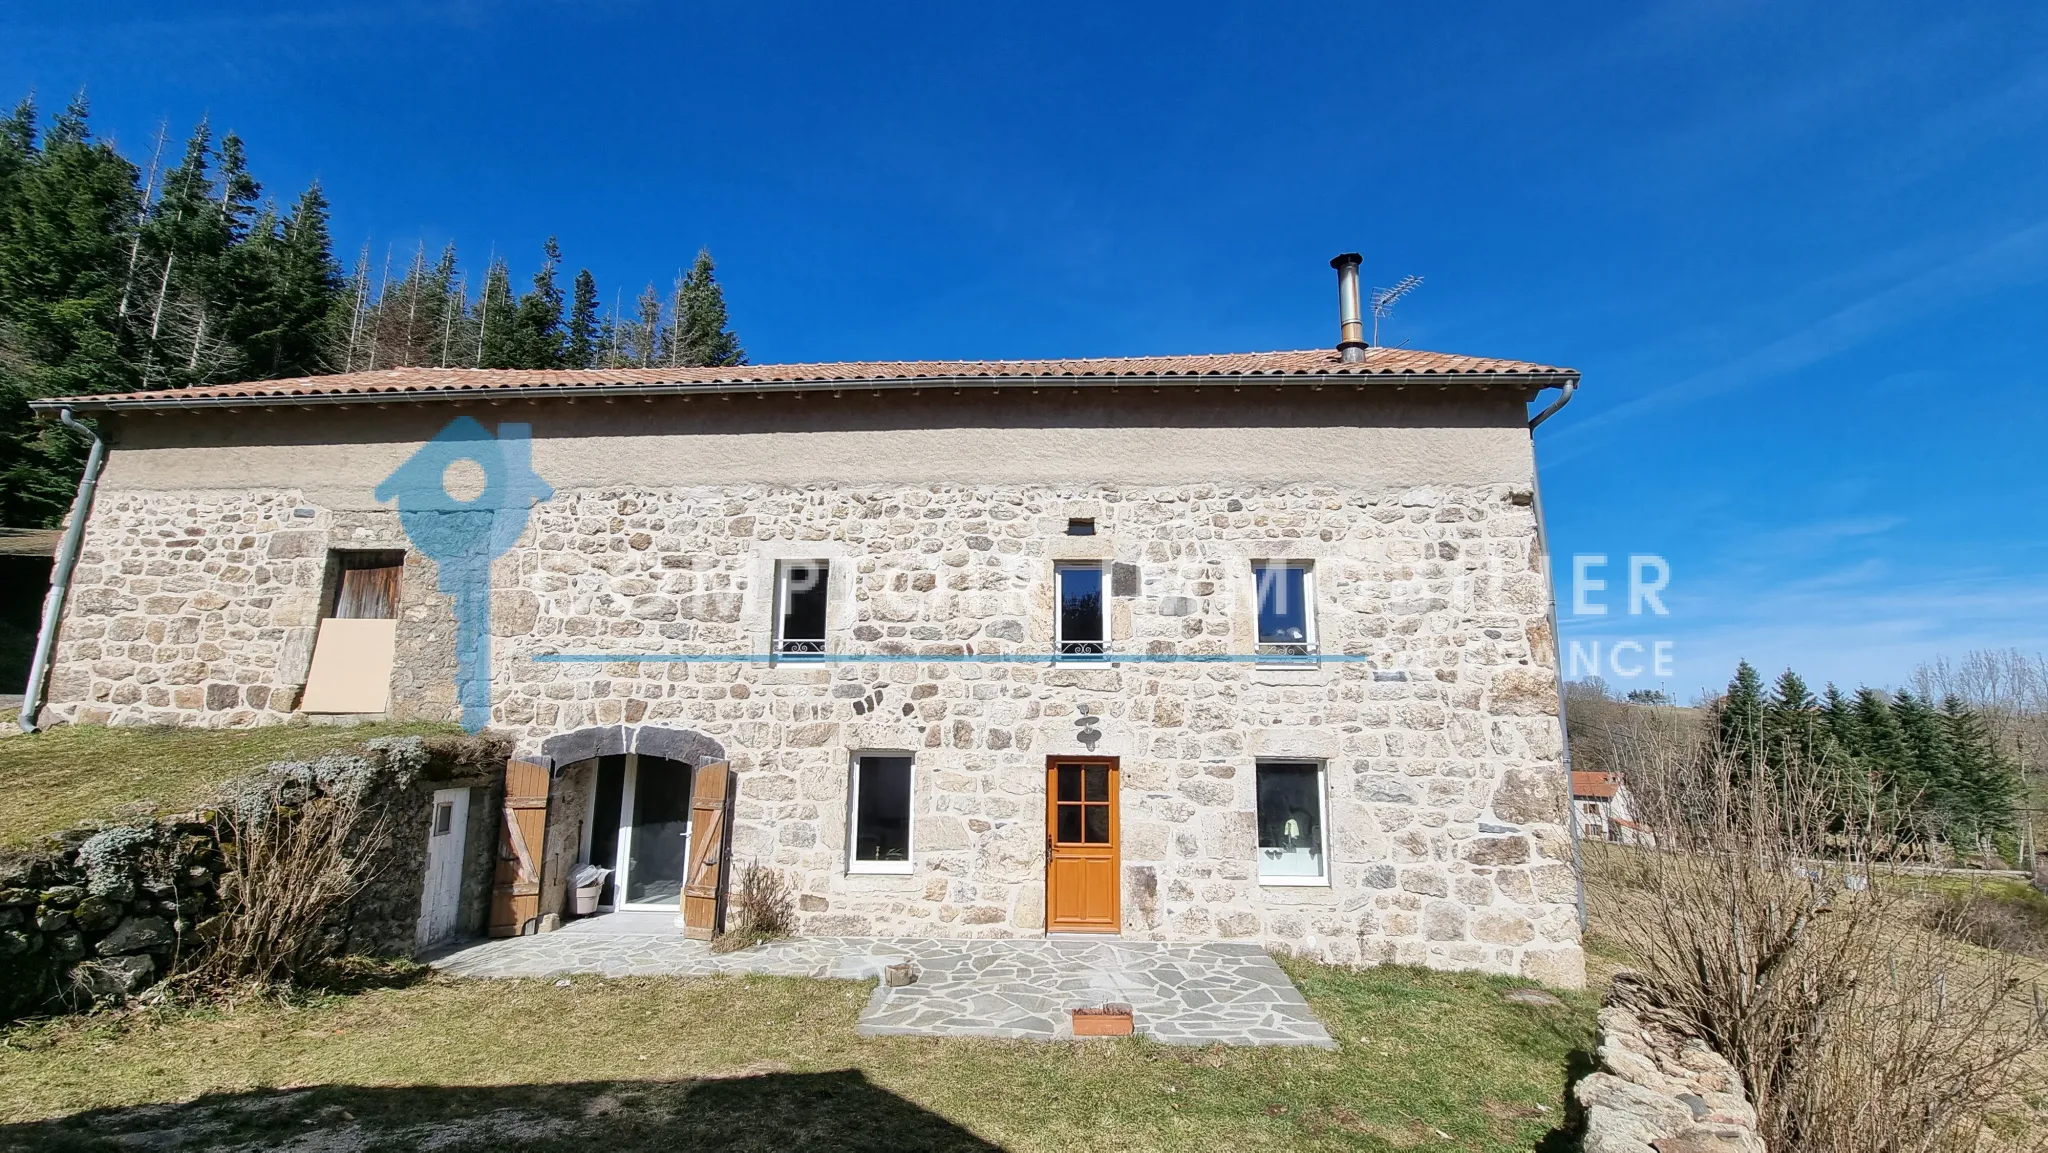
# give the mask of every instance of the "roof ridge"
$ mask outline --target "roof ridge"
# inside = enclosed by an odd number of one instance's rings
[[[396,366],[354,372],[138,392],[40,399],[32,406],[44,412],[69,405],[88,410],[234,404],[343,402],[370,397],[423,400],[497,392],[529,395],[554,391],[648,390],[711,391],[732,387],[780,390],[855,387],[916,387],[923,381],[988,382],[989,387],[1030,380],[1090,381],[1255,378],[1277,382],[1434,380],[1554,385],[1579,378],[1575,370],[1519,361],[1400,348],[1374,348],[1362,362],[1346,362],[1332,349],[1039,359],[850,361],[722,366],[668,366],[536,369]]]

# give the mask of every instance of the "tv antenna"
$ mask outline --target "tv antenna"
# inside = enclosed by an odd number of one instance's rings
[[[1374,289],[1371,298],[1371,309],[1374,321],[1372,343],[1376,348],[1379,344],[1377,334],[1380,320],[1390,314],[1395,304],[1422,283],[1423,277],[1415,275],[1405,276],[1392,287]]]

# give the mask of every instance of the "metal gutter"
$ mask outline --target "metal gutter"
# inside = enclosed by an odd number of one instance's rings
[[[1573,798],[1571,749],[1567,717],[1564,652],[1558,618],[1553,570],[1550,562],[1549,539],[1540,488],[1540,470],[1534,466],[1534,430],[1569,403],[1579,382],[1575,378],[1562,385],[1561,395],[1528,423],[1532,445],[1532,506],[1534,510],[1538,543],[1544,559],[1547,617],[1553,640],[1553,650],[1564,779],[1563,791],[1566,804],[1576,890],[1577,917],[1582,938],[1589,922],[1581,846],[1582,833],[1578,809]]]
[[[604,400],[861,391],[871,392],[932,389],[1085,388],[1337,387],[1478,387],[1573,388],[1578,381],[1578,373],[1474,373],[1279,373],[1263,374],[1088,376],[1061,375],[924,377],[832,380],[553,384],[430,388],[300,394],[294,393],[217,395],[109,394],[30,401],[31,408],[44,415],[62,410],[105,412],[404,404],[461,401],[501,402],[593,399]]]
[[[1543,410],[1534,418],[1530,420],[1528,426],[1532,433],[1535,429],[1568,404],[1576,390],[1579,379],[1575,376],[1568,380],[1561,382],[1561,394],[1558,399]]]
[[[105,458],[105,443],[94,430],[74,419],[71,406],[59,408],[58,418],[62,424],[90,437],[92,442],[87,463],[79,482],[69,520],[56,555],[24,698],[17,723],[24,732],[37,732],[37,717],[45,701],[45,686],[51,656],[63,614],[83,532],[92,508],[98,476]]]

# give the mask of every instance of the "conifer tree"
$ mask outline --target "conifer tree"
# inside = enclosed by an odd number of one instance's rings
[[[477,368],[508,368],[521,367],[514,312],[516,305],[511,292],[509,268],[500,257],[493,261],[487,271],[484,285],[476,310],[478,337]]]
[[[1777,679],[1770,697],[1764,706],[1761,725],[1766,747],[1765,757],[1781,771],[1793,764],[1812,765],[1820,754],[1818,704],[1803,679],[1789,667]]]
[[[344,288],[340,267],[333,256],[326,200],[317,182],[306,189],[280,221],[270,209],[261,214],[236,252],[238,288],[227,322],[228,332],[239,348],[246,371],[257,379],[317,374],[328,369],[326,351],[331,342],[329,324]]]
[[[668,304],[668,322],[661,328],[658,361],[670,367],[694,366],[687,358],[684,328],[686,312],[685,294],[687,277],[679,271],[673,282]]]
[[[652,367],[661,361],[661,327],[662,303],[651,281],[636,300],[636,316],[626,323],[626,330],[622,335],[623,352],[628,362],[643,367]]]
[[[1863,739],[1858,723],[1854,700],[1830,682],[1822,694],[1819,712],[1822,730],[1830,747],[1845,757],[1854,757],[1861,748]]]
[[[240,242],[248,236],[252,222],[256,215],[261,186],[248,171],[245,145],[237,134],[230,132],[223,137],[219,152],[220,225],[230,245]]]
[[[455,289],[458,273],[456,246],[451,242],[445,245],[436,263],[424,271],[416,288],[418,316],[413,363],[424,366],[446,366],[455,335],[452,295]]]
[[[1912,776],[1911,760],[1902,731],[1884,693],[1864,686],[1855,693],[1851,707],[1855,719],[1854,728],[1858,742],[1853,751],[1859,765],[1870,775],[1878,792],[1877,800],[1892,817],[1901,823],[1902,831],[1909,837],[1920,836],[1925,826],[1913,819],[1922,800]]]
[[[37,115],[33,99],[25,98],[4,118],[0,118],[0,204],[7,204],[18,190],[23,174],[29,166],[36,146]]]
[[[1930,838],[1948,823],[1956,802],[1951,779],[1951,753],[1946,732],[1937,713],[1926,703],[1910,692],[1902,690],[1893,695],[1890,710],[1899,730],[1902,750],[1900,786],[1917,818],[1916,826]]]
[[[230,134],[216,152],[209,122],[202,120],[188,141],[181,162],[167,175],[163,192],[143,228],[144,247],[149,256],[148,267],[159,273],[143,348],[143,378],[147,387],[178,387],[239,373],[237,350],[225,336],[225,314],[233,309],[232,249],[259,188],[246,171],[239,139]],[[218,157],[220,181],[215,180],[215,162]]]
[[[1716,710],[1720,749],[1732,760],[1735,772],[1750,779],[1758,778],[1764,766],[1764,696],[1760,677],[1753,666],[1743,659]]]
[[[728,327],[728,316],[722,288],[716,281],[714,264],[707,248],[698,254],[678,293],[679,315],[674,319],[681,345],[679,361],[686,366],[732,366],[746,363],[746,355],[736,336]]]
[[[555,279],[561,254],[555,237],[550,236],[543,246],[544,259],[541,268],[533,277],[531,290],[519,299],[514,325],[512,363],[508,367],[540,369],[561,367],[565,360],[564,296]]]
[[[596,366],[600,339],[597,315],[598,299],[594,278],[588,269],[582,269],[575,278],[567,334],[567,366],[574,368],[589,368]]]
[[[27,403],[34,398],[132,388],[136,377],[125,355],[118,320],[119,293],[127,270],[128,241],[139,206],[136,168],[89,132],[87,103],[81,95],[52,121],[49,132],[37,140],[35,106],[25,100],[0,126],[0,523],[31,526],[56,524],[69,504],[84,455],[82,438],[34,419]]]
[[[1989,725],[1978,714],[1966,708],[1958,697],[1950,695],[1943,702],[1940,717],[1950,750],[1953,804],[1951,814],[1951,839],[1960,845],[1979,846],[1984,838],[2013,830],[2020,783],[2013,765],[2001,755]]]

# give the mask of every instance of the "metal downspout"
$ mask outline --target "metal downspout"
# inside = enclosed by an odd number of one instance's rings
[[[1576,890],[1578,920],[1583,942],[1588,920],[1586,892],[1584,879],[1579,815],[1572,797],[1572,763],[1568,725],[1566,721],[1566,695],[1564,653],[1558,621],[1555,586],[1550,562],[1549,539],[1543,512],[1539,473],[1534,460],[1534,430],[1569,403],[1577,386],[1577,381],[1568,381],[1562,387],[1560,396],[1528,423],[1532,444],[1532,505],[1534,509],[1539,547],[1544,558],[1548,619],[1553,641],[1564,779]]]
[[[79,483],[67,527],[56,556],[18,724],[24,732],[37,732],[37,716],[45,702],[45,688],[51,656],[63,614],[83,532],[93,504],[98,475],[103,464],[105,451],[104,441],[89,427],[74,419],[72,409],[66,406],[58,412],[60,423],[91,438],[92,443],[87,463]]]

